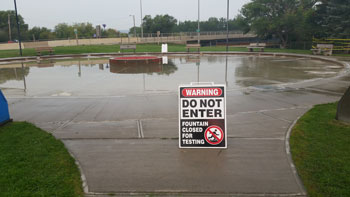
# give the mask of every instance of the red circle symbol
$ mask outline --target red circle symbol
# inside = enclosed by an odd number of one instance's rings
[[[220,127],[216,126],[211,126],[207,128],[204,134],[205,135],[205,139],[209,144],[213,145],[217,145],[221,143],[223,141],[224,137],[224,133],[222,129]]]

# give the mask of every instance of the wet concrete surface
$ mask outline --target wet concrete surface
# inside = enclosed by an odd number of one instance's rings
[[[23,79],[26,79],[26,96],[72,97],[95,96],[117,96],[160,93],[176,92],[179,84],[188,84],[192,82],[210,81],[227,85],[229,89],[235,89],[244,88],[252,86],[267,86],[276,85],[286,83],[293,83],[320,78],[326,78],[335,76],[345,68],[336,64],[308,58],[273,57],[239,56],[217,56],[209,55],[205,56],[191,55],[189,56],[169,56],[169,64],[165,65],[155,65],[149,64],[135,67],[135,65],[110,65],[108,58],[57,59],[29,62],[24,63],[24,69],[21,69],[21,64],[4,64],[0,65],[0,87],[8,89],[9,91],[22,90],[24,85]]]
[[[141,140],[104,140],[74,141],[67,140],[65,143],[70,149],[76,150],[76,156],[85,162],[82,163],[82,167],[87,170],[85,172],[90,179],[89,184],[94,186],[92,189],[97,192],[106,192],[106,188],[108,188],[107,192],[115,192],[116,190],[120,192],[175,192],[184,193],[188,192],[195,193],[259,193],[262,191],[270,191],[274,193],[292,193],[299,191],[288,165],[280,165],[287,162],[283,148],[284,144],[283,140],[277,140],[273,139],[261,140],[251,139],[251,140],[229,139],[230,148],[224,151],[212,150],[181,150],[174,148],[178,144],[177,140],[171,140],[143,139]],[[108,154],[111,157],[105,158],[104,154]],[[118,178],[118,184],[114,183]],[[267,182],[263,180],[271,179]]]
[[[262,86],[257,83],[251,87],[236,85],[228,90],[227,97],[228,150],[178,150],[178,112],[177,93],[170,88],[165,92],[158,91],[139,94],[138,89],[133,94],[97,95],[88,96],[84,94],[73,96],[51,96],[47,93],[36,95],[22,96],[16,92],[4,90],[10,105],[10,112],[15,121],[29,121],[50,132],[57,138],[62,140],[79,162],[87,181],[89,196],[113,193],[124,195],[153,193],[163,195],[167,194],[186,195],[226,195],[230,194],[241,195],[275,195],[302,196],[306,194],[298,178],[294,173],[285,150],[286,133],[294,120],[316,104],[338,101],[349,84],[349,75],[301,83],[284,84],[284,80],[279,80],[280,87],[274,83]],[[251,76],[248,81],[253,80],[255,76]],[[259,76],[256,81],[262,81]],[[274,61],[280,63],[286,61]]]

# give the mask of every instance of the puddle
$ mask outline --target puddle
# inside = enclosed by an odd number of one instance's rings
[[[261,58],[253,56],[216,56],[212,55],[202,56],[190,55],[192,56],[168,56],[168,64],[160,65],[127,65],[111,66],[107,58],[50,60],[46,61],[25,63],[25,68],[21,69],[21,64],[8,64],[0,65],[0,87],[6,93],[12,95],[11,90],[24,89],[24,78],[26,82],[26,88],[25,95],[32,96],[66,97],[75,96],[120,96],[134,94],[176,93],[177,89],[180,84],[188,84],[191,82],[214,82],[220,84],[226,84],[229,90],[253,86],[267,88],[271,85],[294,83],[306,80],[336,76],[343,68],[331,63],[316,60],[295,58],[295,61],[289,57],[267,57]]]

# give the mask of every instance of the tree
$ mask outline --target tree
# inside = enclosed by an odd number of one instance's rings
[[[4,31],[5,30],[0,29],[0,42],[5,42],[9,40],[8,36],[8,32]]]
[[[223,28],[227,25],[223,23],[226,23],[226,19],[221,18],[220,20],[215,17],[212,17],[207,20],[209,21],[201,22],[201,30],[204,31],[218,31],[223,29]]]
[[[74,29],[77,29],[79,38],[92,38],[93,36],[96,32],[96,30],[91,23],[75,23],[72,28],[73,29],[73,33],[74,33]]]
[[[45,27],[39,28],[41,27],[33,27],[33,28],[29,30],[28,34],[32,36],[28,38],[34,39],[33,38],[33,34],[35,38],[37,40],[45,40],[54,39],[55,37],[55,36],[51,30]]]
[[[244,21],[249,25],[250,30],[254,31],[259,36],[264,38],[272,36],[276,36],[280,39],[282,48],[285,48],[292,38],[299,38],[306,34],[304,27],[308,26],[306,18],[315,11],[314,6],[317,1],[315,0],[251,0],[253,1],[243,6],[241,11],[241,15],[239,20]]]
[[[200,21],[201,31],[226,31],[227,29],[226,24],[227,26],[227,19],[225,18],[220,18],[212,17],[205,21]],[[194,32],[197,30],[198,26],[198,22],[196,21],[185,21],[183,22],[179,22],[177,30],[179,32]],[[239,23],[243,22],[241,20],[237,20],[237,18],[236,18],[232,20],[229,20],[229,30],[232,31],[242,31],[242,27],[244,27]]]
[[[235,24],[237,25],[237,29],[243,32],[244,33],[248,33],[250,31],[250,27],[246,18],[245,18],[241,15],[237,15],[235,18]]]
[[[102,35],[103,37],[114,38],[119,36],[120,34],[120,32],[110,28],[109,29],[102,31]]]
[[[67,23],[61,23],[57,25],[56,25],[54,29],[55,34],[57,38],[64,39],[71,38],[69,37],[73,38],[74,36],[74,29],[71,25],[70,27]]]
[[[344,38],[350,38],[350,0],[321,0],[317,7],[317,16],[316,21],[322,28],[322,32],[325,34],[323,35],[329,37]]]
[[[8,15],[10,15],[11,27],[11,34],[12,40],[17,40],[19,39],[17,31],[17,25],[16,20],[15,11],[9,10],[7,11],[0,11],[0,42],[4,42],[9,40],[9,36],[8,19]],[[25,23],[23,17],[20,15],[18,15],[19,23],[20,24],[21,36],[22,40],[27,40],[28,38],[28,24]]]
[[[155,33],[158,31],[162,32],[163,33],[171,33],[175,31],[176,29],[177,24],[177,20],[173,17],[166,14],[167,15],[156,15],[153,19],[150,15],[146,15],[144,18],[144,22],[143,25],[144,29],[144,33]]]
[[[141,27],[135,27],[137,35],[138,34],[142,33],[141,32]],[[134,34],[134,27],[133,27],[129,29],[129,34]]]
[[[179,22],[178,26],[177,31],[182,32],[195,32],[197,30],[198,26],[197,22],[195,21],[186,21],[182,22]]]
[[[75,34],[74,29],[77,29],[78,34],[79,38],[92,38],[93,36],[96,32],[96,30],[91,23],[76,23],[73,25],[69,25],[66,23],[61,23],[57,25],[56,24],[54,31],[56,35],[57,38],[65,39],[70,38],[75,38]]]
[[[177,24],[177,20],[173,17],[166,14],[167,15],[157,15],[154,19],[154,32],[159,31],[163,32],[164,33],[170,33],[174,32],[175,29]]]
[[[154,22],[151,16],[152,15],[146,15],[143,20],[143,27],[144,33],[154,33],[153,30],[153,24]]]

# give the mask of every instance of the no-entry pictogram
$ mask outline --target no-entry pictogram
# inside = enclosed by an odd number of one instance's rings
[[[179,86],[179,148],[227,148],[226,108],[226,89],[225,85],[215,85],[212,83],[207,83],[205,84]]]
[[[207,128],[204,135],[205,135],[205,139],[209,144],[214,145],[220,144],[223,141],[224,137],[224,133],[222,129],[220,127],[216,126],[212,126]]]

